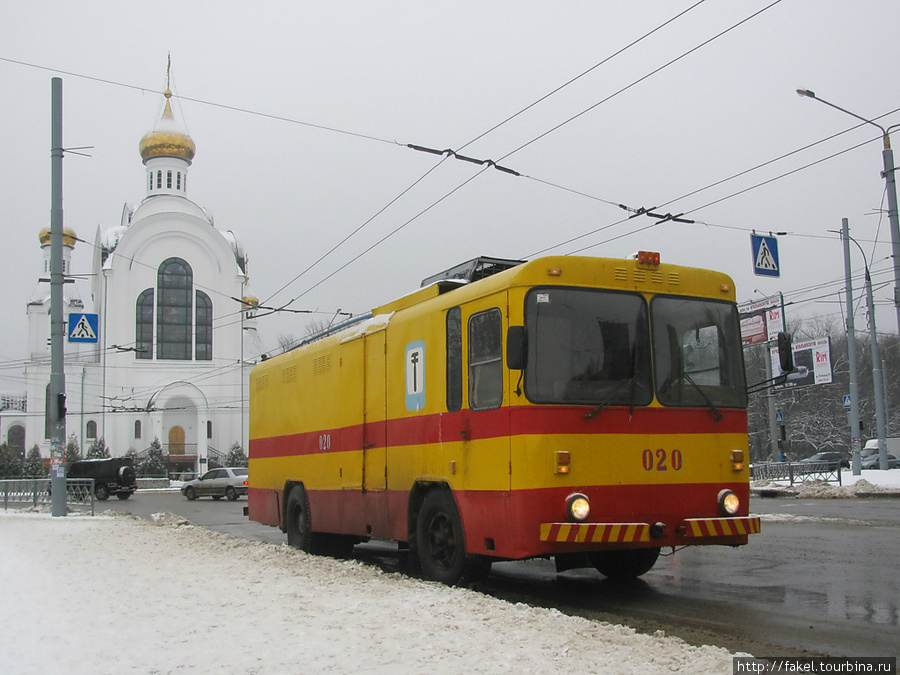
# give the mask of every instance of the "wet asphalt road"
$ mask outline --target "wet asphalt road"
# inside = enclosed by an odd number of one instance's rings
[[[738,548],[694,547],[661,558],[652,571],[628,585],[610,583],[593,570],[576,570],[557,575],[550,560],[496,563],[489,578],[478,590],[515,601],[556,608],[564,612],[629,625],[643,632],[663,631],[694,644],[713,644],[758,655],[900,656],[900,499],[797,500],[756,498],[750,511],[763,516],[762,533],[751,538],[750,545]],[[197,525],[251,540],[280,544],[286,539],[279,530],[247,521],[242,512],[246,499],[233,502],[202,499],[190,503],[177,492],[139,492],[128,501],[111,500],[97,505],[98,514],[109,508],[143,517],[159,512],[177,513]],[[396,546],[381,541],[355,547],[355,556],[389,570],[400,569]]]

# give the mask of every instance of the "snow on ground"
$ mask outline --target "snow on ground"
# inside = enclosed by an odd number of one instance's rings
[[[311,556],[286,546],[252,542],[192,526],[179,517],[160,513],[153,523],[125,515],[51,517],[48,513],[0,512],[0,673],[215,673],[540,673],[565,671],[591,673],[732,673],[732,654],[715,646],[694,647],[670,636],[636,634],[631,628],[567,616],[555,610],[514,604],[466,589],[450,588],[348,561]]]
[[[855,477],[850,470],[841,470],[841,485],[819,481],[796,482],[792,487],[787,480],[769,481],[754,481],[750,486],[755,490],[763,489],[769,492],[781,492],[799,498],[830,498],[835,499],[883,495],[900,496],[900,470],[887,470],[867,469],[861,471],[861,475]]]

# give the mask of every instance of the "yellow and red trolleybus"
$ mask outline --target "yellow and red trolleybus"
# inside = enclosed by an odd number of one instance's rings
[[[493,561],[554,555],[559,570],[591,565],[611,578],[634,577],[651,569],[662,547],[745,544],[761,523],[748,513],[747,400],[738,316],[732,279],[718,272],[659,263],[659,255],[642,253],[630,260],[556,256],[526,262],[479,258],[426,281],[423,288],[253,368],[250,385],[249,514],[253,520],[284,529],[290,544],[311,552],[340,552],[367,538],[396,539],[428,578],[454,584],[484,573]]]

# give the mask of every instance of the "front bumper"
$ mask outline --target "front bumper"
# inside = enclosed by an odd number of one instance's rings
[[[651,523],[541,523],[540,528],[540,541],[558,543],[582,544],[650,542]],[[676,528],[685,537],[693,538],[745,536],[760,532],[760,518],[756,516],[707,518],[684,519],[684,529]]]

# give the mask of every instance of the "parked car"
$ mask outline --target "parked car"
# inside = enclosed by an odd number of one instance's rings
[[[835,451],[831,451],[827,452],[820,452],[799,461],[806,463],[811,462],[837,463],[843,468],[850,468],[850,458],[849,454]]]
[[[874,454],[863,458],[861,462],[861,468],[866,469],[880,469],[880,459],[878,454]],[[892,454],[887,454],[888,466],[889,469],[900,468],[900,459]]]
[[[232,502],[242,495],[246,496],[248,489],[248,469],[244,467],[223,467],[209,470],[199,478],[184,483],[181,489],[182,494],[189,500],[194,500],[202,496],[210,496],[216,500],[220,499],[224,496]]]
[[[118,458],[94,459],[77,461],[68,465],[68,478],[94,478],[94,496],[101,501],[105,501],[113,494],[121,500],[127,500],[137,488],[135,472],[132,457],[119,457]]]

